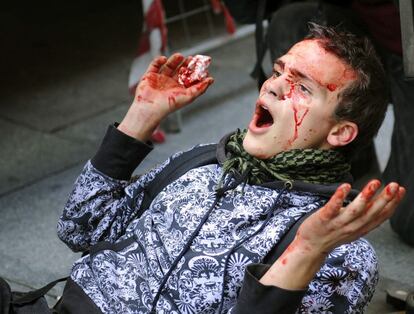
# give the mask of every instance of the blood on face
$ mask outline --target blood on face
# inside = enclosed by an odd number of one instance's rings
[[[306,97],[303,92],[300,91],[298,84],[291,79],[286,79],[286,81],[289,85],[289,91],[285,94],[280,96],[280,100],[284,101],[290,99],[292,100],[292,105],[294,124],[294,133],[292,138],[288,142],[288,146],[291,146],[294,141],[298,138],[298,128],[302,123],[305,117],[309,111],[309,108],[302,103],[306,102]]]

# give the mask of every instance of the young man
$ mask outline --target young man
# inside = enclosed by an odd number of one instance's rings
[[[375,197],[381,182],[373,180],[351,201],[347,196],[352,195],[347,157],[375,134],[382,120],[386,106],[382,68],[369,42],[315,24],[309,38],[294,45],[288,53],[276,60],[273,75],[263,85],[247,132],[237,132],[223,139],[217,147],[218,163],[192,169],[165,187],[154,199],[148,208],[140,208],[146,187],[163,168],[178,157],[179,153],[134,181],[130,181],[131,173],[152,148],[148,140],[155,127],[170,113],[188,104],[206,90],[214,79],[208,78],[186,89],[177,83],[177,70],[190,61],[179,54],[155,59],[140,82],[132,105],[121,124],[110,127],[97,154],[86,166],[78,179],[58,225],[58,236],[76,251],[90,251],[83,258],[76,262],[59,306],[60,312],[87,313],[253,313],[333,312],[340,313],[361,312],[372,296],[378,277],[376,256],[370,245],[360,237],[391,216],[405,191],[396,183],[391,183]],[[276,252],[277,245],[296,221],[314,209],[319,209],[304,221],[290,245],[280,257]]]

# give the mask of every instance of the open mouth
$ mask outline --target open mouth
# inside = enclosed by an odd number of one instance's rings
[[[264,105],[259,104],[256,109],[256,117],[257,115],[256,122],[256,126],[259,128],[263,128],[268,127],[272,125],[274,121],[272,116],[268,110]]]

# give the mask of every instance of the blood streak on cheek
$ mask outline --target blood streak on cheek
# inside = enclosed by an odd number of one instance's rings
[[[298,137],[298,129],[299,127],[302,123],[309,110],[309,109],[297,104],[298,103],[303,99],[306,97],[301,93],[295,89],[295,84],[292,80],[286,79],[290,86],[289,92],[286,94],[281,96],[281,100],[285,100],[288,98],[292,98],[293,103],[294,121],[294,134],[292,138],[288,142],[288,146],[290,146]]]
[[[289,140],[289,144],[292,144],[298,137],[298,129],[299,127],[302,123],[309,110],[308,108],[300,108],[302,107],[295,104],[293,105],[294,119],[294,134],[291,140]]]

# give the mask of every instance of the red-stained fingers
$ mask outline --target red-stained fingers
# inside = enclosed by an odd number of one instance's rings
[[[183,67],[188,67],[188,66],[190,62],[193,58],[193,56],[188,56],[188,58],[187,56],[181,65],[180,68]]]
[[[173,76],[175,72],[184,60],[184,56],[182,54],[176,53],[169,57],[167,61],[161,68],[161,69],[159,73],[168,76]]]
[[[317,212],[322,221],[328,221],[334,218],[339,214],[345,200],[351,189],[351,187],[349,184],[345,183],[345,184],[340,185],[335,192],[328,202]]]
[[[178,77],[180,69],[183,68],[187,68],[188,66],[188,65],[193,57],[191,56],[189,56],[184,59],[184,60],[178,67],[174,73],[173,78],[178,81]]]
[[[184,91],[180,91],[179,93],[175,93],[175,95],[169,98],[169,102],[170,108],[174,108],[174,110],[178,109],[182,107],[190,102],[205,92],[210,85],[214,82],[214,78],[208,77],[202,81],[185,89]]]
[[[144,75],[150,73],[158,73],[163,65],[167,62],[167,57],[163,56],[159,56],[152,60],[152,61],[148,67]]]
[[[192,97],[197,97],[205,92],[210,85],[214,82],[214,79],[211,77],[207,77],[202,81],[198,83],[187,88],[187,92],[188,94],[194,96]]]
[[[372,199],[372,198],[376,193],[380,187],[381,186],[381,182],[379,180],[375,179],[368,182],[358,197],[362,198],[364,201],[368,201]]]
[[[359,195],[348,205],[344,211],[343,218],[343,222],[349,222],[357,218],[366,212],[367,208],[368,208],[372,205],[371,201],[378,190],[381,186],[381,181],[374,179],[367,183]]]
[[[366,219],[370,220],[383,210],[383,208],[391,201],[397,198],[398,198],[399,186],[397,183],[393,182],[387,185],[381,192],[377,197],[370,201],[366,207],[366,211],[364,214],[365,217],[366,215]]]
[[[391,217],[395,211],[398,205],[404,197],[406,192],[405,188],[403,187],[399,187],[397,192],[395,196],[386,204],[377,216],[368,223],[361,228],[360,235],[362,236],[366,234],[380,225],[385,221]]]
[[[377,225],[381,223],[390,216],[387,214],[394,209],[399,202],[399,185],[396,183],[391,183],[386,186],[378,196],[368,202],[364,208],[363,214],[358,217],[351,222],[347,225],[347,229],[350,233],[361,229],[365,230],[366,226]]]

